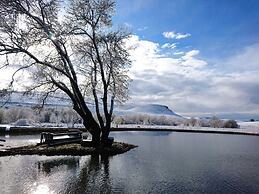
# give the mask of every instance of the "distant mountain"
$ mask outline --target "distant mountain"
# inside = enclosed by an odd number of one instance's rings
[[[125,105],[119,106],[114,106],[114,111],[115,115],[125,115],[142,114],[163,115],[174,116],[180,118],[184,118],[177,114],[168,107],[164,105],[156,104],[150,104],[126,103]],[[4,107],[33,107],[41,102],[40,95],[28,96],[29,95],[24,96],[22,92],[14,92],[11,96],[9,102]],[[196,115],[200,118],[205,118],[210,119],[213,115],[221,119],[232,119],[242,121],[248,121],[252,119],[259,120],[259,114],[239,113],[228,113],[222,114],[212,114]],[[50,96],[45,103],[45,107],[68,107],[72,106],[70,99],[61,94],[60,95]],[[93,103],[88,103],[89,108],[93,111],[95,110]],[[5,99],[0,98],[0,107],[5,101]]]
[[[182,117],[174,112],[166,106],[165,105],[155,104],[136,104],[130,103],[132,104],[126,104],[122,106],[115,106],[114,113],[117,115],[147,114],[158,115],[165,115],[178,117]],[[11,96],[10,100],[8,102],[5,106],[6,107],[31,107],[37,105],[40,101],[40,95],[30,96],[24,96],[22,92],[14,92]],[[71,106],[71,100],[61,95],[60,96],[56,95],[54,96],[50,96],[47,100],[45,104],[46,107],[67,107]],[[88,105],[91,110],[94,110],[94,105],[90,103]],[[0,99],[0,106],[5,101]]]
[[[23,92],[15,92],[11,94],[10,98],[6,104],[5,103],[5,107],[14,107],[16,106],[23,107],[21,106],[28,107],[34,106],[41,103],[42,101],[41,96],[40,94],[30,95],[23,95]],[[71,102],[70,99],[66,98],[65,97],[61,95],[60,96],[56,95],[58,96],[50,96],[45,102],[45,106],[70,106]],[[0,99],[0,105],[4,104],[6,100],[7,99]]]
[[[135,114],[145,114],[162,115],[168,115],[172,116],[181,117],[181,116],[177,114],[167,107],[168,106],[157,104],[126,104],[124,105],[117,108],[119,109],[115,109],[115,113],[120,114],[118,115]]]

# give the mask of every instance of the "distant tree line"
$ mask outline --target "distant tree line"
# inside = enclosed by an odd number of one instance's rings
[[[74,127],[75,124],[81,124],[82,122],[82,118],[71,108],[65,107],[67,108],[45,108],[40,111],[38,109],[22,107],[11,107],[13,108],[4,109],[0,109],[0,124],[11,124],[23,126],[30,125],[38,125],[36,124],[47,125],[49,124],[53,126],[65,125],[64,124],[68,127]]]
[[[0,109],[0,124],[11,124],[23,126],[28,125],[55,126],[60,126],[75,127],[75,125],[82,125],[83,121],[81,117],[71,108],[67,107],[47,108],[43,108],[40,112],[37,108],[21,107],[12,107],[14,108],[3,109],[5,108]],[[134,114],[136,115],[127,115],[115,116],[112,118],[112,122],[115,126],[125,124],[151,125],[183,126],[200,127],[226,128],[238,128],[239,126],[235,120],[222,120],[214,116],[208,119],[204,119],[192,118],[188,119],[179,117],[162,115]]]
[[[184,118],[176,118],[175,116],[155,115],[140,114],[138,115],[128,115],[118,116],[114,118],[113,123],[117,125],[122,124],[129,124],[150,125],[161,125],[178,126],[183,125],[181,126],[200,127],[204,127],[223,128],[237,128],[239,127],[236,121],[234,120],[222,120],[216,117],[213,117],[209,119],[202,119],[192,118],[188,119]]]
[[[187,119],[184,121],[184,125],[186,126],[199,127],[204,127],[221,128],[237,128],[239,127],[236,121],[234,120],[223,120],[218,118],[214,116],[209,119],[201,119],[193,118]]]

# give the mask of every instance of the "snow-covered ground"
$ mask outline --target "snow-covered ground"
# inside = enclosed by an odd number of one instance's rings
[[[238,122],[238,125],[241,127],[239,128],[248,129],[255,129],[259,130],[259,121],[254,121],[256,122]]]
[[[229,129],[227,128],[215,128],[207,127],[193,126],[195,127],[180,125],[176,126],[158,125],[147,125],[129,124],[123,124],[121,125],[113,125],[113,127],[130,128],[142,128],[163,129],[177,129],[181,128],[186,129],[205,129]],[[259,121],[255,121],[257,122],[238,122],[239,128],[243,130],[248,129],[255,129],[259,130]]]
[[[135,128],[159,130],[160,129],[165,129],[177,131],[184,131],[184,130],[188,131],[199,132],[197,131],[204,132],[218,132],[229,133],[227,132],[233,133],[237,133],[254,134],[258,134],[259,136],[259,122],[252,122],[254,123],[249,125],[247,122],[239,122],[240,128],[221,128],[203,127],[196,126],[194,127],[181,125],[177,126],[173,126],[149,125],[117,125],[113,127],[118,128]]]
[[[145,129],[160,130],[164,129],[169,130],[182,131],[184,130],[198,132],[196,131],[204,132],[208,131],[209,132],[226,132],[241,133],[254,134],[258,134],[259,136],[259,121],[255,122],[240,122],[238,123],[240,127],[238,128],[219,128],[205,127],[193,126],[195,127],[180,125],[176,126],[156,125],[144,125],[132,124],[116,125],[112,125],[112,127],[120,129],[125,129],[129,128],[130,129],[134,128],[139,129]],[[43,125],[42,127],[52,127],[54,128],[58,126],[51,124],[47,125]],[[0,125],[0,127],[7,127],[7,131],[8,130],[13,126],[9,125]],[[84,127],[80,125],[81,126],[74,126],[77,127]],[[32,126],[24,126],[27,127],[34,127]],[[66,126],[61,126],[64,127],[68,127]]]

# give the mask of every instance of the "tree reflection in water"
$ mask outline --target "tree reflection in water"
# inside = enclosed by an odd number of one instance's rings
[[[42,173],[46,173],[48,175],[57,171],[56,168],[63,166],[64,167],[65,165],[67,169],[74,169],[78,167],[79,165],[79,158],[75,157],[71,158],[61,158],[49,160],[41,161],[38,162],[38,170],[44,172]]]
[[[62,193],[111,193],[111,187],[109,171],[109,159],[107,156],[91,155],[85,162],[81,157],[57,159],[38,162],[38,170],[42,172],[45,176],[49,176],[56,173],[61,170],[69,170],[73,171],[73,175],[68,175],[65,186],[63,189]]]
[[[77,180],[72,180],[70,185],[67,189],[65,193],[111,193],[111,187],[109,173],[109,158],[105,156],[93,155],[91,155],[90,159],[86,162],[84,164],[80,170],[79,174],[76,179]]]

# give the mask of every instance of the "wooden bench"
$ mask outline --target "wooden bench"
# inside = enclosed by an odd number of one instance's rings
[[[83,139],[81,131],[70,131],[72,132],[62,133],[53,133],[45,132],[41,133],[40,145],[41,144],[46,144],[50,146],[60,145],[74,143],[81,143]]]

